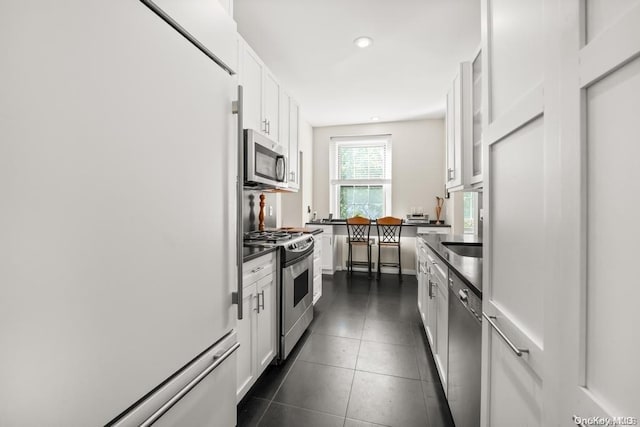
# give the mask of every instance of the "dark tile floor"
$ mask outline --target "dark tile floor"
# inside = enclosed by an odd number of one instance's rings
[[[396,275],[383,274],[380,278],[368,278],[366,273],[354,273],[351,277],[344,272],[338,272],[333,276],[323,276],[323,296],[315,308],[315,319],[284,365],[269,366],[257,383],[238,406],[238,426],[317,427],[415,426],[440,427],[454,426],[417,311],[417,283],[414,276],[405,275],[401,283]]]

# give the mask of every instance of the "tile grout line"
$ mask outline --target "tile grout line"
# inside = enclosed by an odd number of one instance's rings
[[[295,358],[292,363],[282,380],[280,384],[269,401],[269,404],[256,424],[256,427],[258,427],[271,406],[276,396],[282,387],[285,382],[298,359],[302,350],[302,347],[298,353],[297,353]],[[304,344],[306,345],[306,340]],[[309,337],[306,338],[309,339]],[[275,402],[278,403],[280,402]]]
[[[337,418],[343,418],[347,418],[333,413],[322,411],[315,409],[311,409],[298,406],[287,403],[280,402],[274,401],[273,404],[283,406],[300,410],[306,411],[323,415],[328,415]]]
[[[356,357],[356,363],[353,371],[353,375],[350,388],[349,395],[347,400],[347,404],[345,412],[345,418],[343,423],[343,427],[346,425],[347,416],[349,412],[349,406],[355,380],[355,379],[357,364],[359,356],[362,343],[361,339],[359,343],[358,353]]]
[[[351,397],[353,390],[353,386],[355,382],[355,378],[358,361],[360,355],[360,351],[362,346],[362,338],[364,334],[364,329],[366,322],[371,296],[370,297],[371,289],[367,295],[367,301],[365,309],[365,314],[363,324],[363,329],[361,332],[361,338],[359,341],[358,353],[357,353],[353,376],[349,393],[349,396],[347,402],[347,407],[345,413],[345,418],[343,423],[343,427],[346,426],[347,418],[349,412],[349,408]]]
[[[427,397],[425,391],[425,385],[422,379],[422,374],[420,371],[420,364],[418,350],[419,352],[418,345],[413,348],[415,348],[414,355],[418,369],[418,374],[420,378],[420,386],[422,391],[423,403],[424,408],[426,417],[427,425],[426,427],[431,427],[431,419],[427,403]],[[414,336],[414,340],[416,340],[416,344],[418,344],[417,337]],[[412,335],[415,333],[412,329]],[[422,327],[422,325],[418,325],[418,327]],[[428,359],[427,362],[428,364]]]

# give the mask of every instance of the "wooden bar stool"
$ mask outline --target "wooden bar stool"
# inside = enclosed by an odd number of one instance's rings
[[[355,216],[346,220],[348,236],[348,271],[353,274],[353,264],[362,265],[367,265],[369,276],[371,275],[371,247],[370,230],[371,220],[361,216]],[[367,246],[367,262],[361,261],[353,261],[353,246]]]
[[[402,280],[401,262],[401,254],[400,239],[403,220],[402,219],[388,216],[388,217],[379,218],[376,220],[376,224],[378,235],[378,265],[377,272],[379,277],[381,273],[381,266],[397,267],[400,276],[400,280]],[[381,259],[381,247],[397,247],[398,257],[397,263],[389,262],[383,263]]]

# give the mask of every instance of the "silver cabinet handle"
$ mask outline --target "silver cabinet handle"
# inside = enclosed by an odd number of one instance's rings
[[[518,348],[504,333],[497,325],[494,321],[497,318],[494,316],[490,316],[483,312],[483,316],[489,323],[492,327],[507,344],[515,354],[519,357],[521,357],[523,353],[529,353],[529,350],[527,349]]]
[[[453,180],[455,177],[455,170],[451,168],[450,167],[447,171],[448,175],[447,174],[448,181]]]
[[[267,133],[267,120],[265,119],[260,122],[264,125],[263,126],[261,130],[266,133]]]
[[[263,289],[259,295],[258,293],[258,305],[260,309],[264,310],[265,308],[265,298],[264,291]],[[262,302],[260,305],[260,294],[262,297]]]
[[[232,303],[237,305],[237,319],[242,321],[243,315],[243,285],[242,281],[243,271],[243,211],[242,207],[244,202],[243,197],[243,188],[244,178],[243,174],[244,164],[244,150],[243,105],[243,88],[240,84],[238,87],[238,99],[232,103],[232,112],[237,115],[237,161],[236,192],[236,257],[237,291],[232,293]]]
[[[220,356],[214,356],[212,364],[209,366],[168,401],[157,410],[148,418],[144,422],[140,424],[140,427],[148,427],[152,425],[182,398],[196,386],[239,348],[240,344],[237,342]]]
[[[467,302],[468,300],[468,290],[469,289],[459,290],[458,295],[459,299],[463,302]]]
[[[430,280],[428,280],[428,294],[430,299],[433,299],[433,290],[432,292],[433,282]]]
[[[266,266],[261,266],[251,270],[251,273],[256,273],[264,269],[265,267]]]
[[[175,30],[224,70],[230,75],[234,75],[237,73],[234,71],[219,58],[197,39],[192,35],[175,20],[151,0],[141,0],[142,3],[155,13]]]

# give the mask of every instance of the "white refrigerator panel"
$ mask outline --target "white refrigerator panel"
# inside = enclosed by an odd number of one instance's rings
[[[3,53],[0,93],[0,355],[0,426],[102,426],[235,327],[235,309],[230,302],[235,279],[235,119],[230,110],[235,91],[235,80],[137,0],[67,0],[56,2],[3,1],[0,7],[0,49]]]

